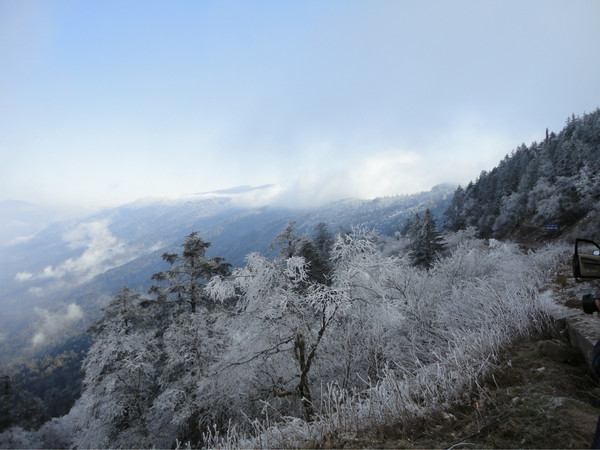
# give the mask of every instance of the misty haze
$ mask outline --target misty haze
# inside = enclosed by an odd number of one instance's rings
[[[594,305],[600,236],[600,59],[594,58],[600,38],[600,3],[583,0],[564,2],[475,1],[266,3],[129,1],[0,1],[0,153],[0,448],[140,448],[457,447],[588,448],[595,438],[600,390],[592,349],[600,336],[600,319],[583,311],[582,295]],[[588,246],[573,256],[576,238]]]

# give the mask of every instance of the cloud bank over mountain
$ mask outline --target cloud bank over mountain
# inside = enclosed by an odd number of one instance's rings
[[[83,319],[84,315],[81,307],[74,303],[72,303],[57,311],[53,312],[40,308],[34,309],[39,321],[36,331],[31,340],[32,346],[39,346],[45,343],[46,340],[58,334],[71,324]]]
[[[0,112],[0,147],[2,154],[0,201],[15,198],[38,203],[78,205],[88,207],[114,206],[147,196],[176,196],[241,184],[280,186],[289,202],[310,203],[350,197],[366,198],[418,192],[444,182],[467,183],[523,142],[543,139],[545,128],[559,129],[571,112],[580,113],[597,109],[600,96],[600,59],[594,57],[600,37],[600,3],[592,1],[553,2],[505,0],[450,2],[284,2],[264,4],[237,2],[135,2],[124,8],[117,2],[48,2],[33,0],[0,3],[0,94],[4,106]]]
[[[33,286],[29,288],[29,292],[36,295],[43,295],[46,289],[55,290],[66,286],[80,284],[90,280],[109,269],[126,263],[137,257],[139,253],[114,236],[109,229],[109,220],[104,219],[93,221],[89,221],[77,224],[63,233],[62,241],[75,255],[55,264],[48,265],[38,272],[21,271],[16,273],[14,279],[19,283],[46,282],[43,286]]]

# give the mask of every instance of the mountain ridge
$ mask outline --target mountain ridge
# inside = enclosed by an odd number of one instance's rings
[[[151,274],[165,269],[161,253],[177,251],[185,236],[194,231],[211,244],[207,255],[222,257],[235,266],[242,265],[247,254],[257,252],[272,256],[268,246],[291,220],[296,221],[299,234],[310,234],[318,223],[325,222],[335,234],[339,229],[359,225],[374,229],[383,234],[391,235],[416,213],[431,208],[439,223],[456,186],[440,185],[427,192],[379,198],[372,200],[344,199],[321,207],[297,209],[275,205],[245,206],[231,199],[242,193],[268,191],[274,185],[266,185],[255,188],[237,187],[226,190],[233,193],[181,198],[177,201],[143,200],[100,211],[82,218],[53,223],[27,240],[5,248],[0,263],[0,324],[5,333],[18,339],[0,339],[0,363],[4,363],[25,349],[30,356],[41,350],[30,346],[30,337],[39,325],[41,313],[57,311],[72,303],[79,305],[85,316],[80,329],[84,329],[97,318],[99,308],[124,285],[144,293],[148,288]]]

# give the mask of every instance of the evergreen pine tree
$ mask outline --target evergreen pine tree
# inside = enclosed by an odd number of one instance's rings
[[[197,307],[202,306],[210,312],[213,308],[213,301],[204,294],[204,286],[214,275],[227,275],[231,266],[229,263],[225,263],[223,258],[217,257],[208,259],[205,254],[210,244],[198,236],[196,231],[185,237],[181,256],[174,253],[165,253],[161,257],[171,265],[168,270],[154,274],[151,279],[161,282],[166,282],[168,286],[152,286],[148,292],[157,295],[159,302],[176,303],[179,308],[188,303],[192,313],[196,312]]]
[[[457,231],[466,227],[466,223],[464,213],[465,190],[459,185],[454,194],[450,204],[444,214],[446,217],[444,224],[445,228],[450,231]]]
[[[330,256],[329,254],[331,250],[334,241],[333,236],[329,231],[326,223],[321,222],[315,226],[315,236],[313,242],[322,259],[326,261],[329,260]]]
[[[443,255],[446,246],[442,237],[438,230],[430,210],[427,209],[422,219],[416,214],[410,235],[411,241],[411,252],[412,262],[414,266],[422,267],[428,269],[432,267],[436,259]]]
[[[268,249],[271,251],[279,247],[280,249],[280,256],[285,259],[290,258],[293,256],[299,256],[302,246],[306,243],[307,239],[303,237],[298,236],[295,225],[296,225],[296,221],[290,221],[283,232],[277,236]]]

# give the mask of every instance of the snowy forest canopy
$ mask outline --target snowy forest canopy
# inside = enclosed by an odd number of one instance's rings
[[[424,239],[425,233],[414,226],[411,238],[383,237],[361,228],[333,236],[322,226],[311,240],[296,233],[292,222],[272,244],[281,254],[272,260],[256,253],[248,255],[246,265],[231,272],[222,258],[206,258],[207,243],[193,233],[187,236],[180,252],[163,255],[170,268],[155,275],[150,297],[124,287],[104,309],[104,316],[93,326],[93,343],[84,362],[85,377],[83,393],[68,415],[48,422],[36,432],[14,427],[0,435],[0,445],[12,447],[124,448],[190,446],[263,447],[295,446],[335,435],[389,425],[408,426],[410,421],[447,407],[467,396],[506,344],[543,328],[546,324],[538,290],[563,262],[564,248],[550,247],[525,255],[515,246],[476,239],[468,232],[448,234],[441,253],[427,267],[419,263],[422,257],[411,252],[411,239]]]
[[[571,116],[562,131],[557,135],[553,132],[548,134],[543,142],[533,142],[530,146],[522,145],[504,158],[497,167],[488,172],[483,171],[475,182],[470,182],[466,188],[459,187],[456,191],[451,204],[446,212],[446,228],[453,231],[475,226],[481,236],[502,238],[539,230],[548,222],[556,223],[562,228],[572,225],[591,212],[596,215],[591,219],[594,235],[598,230],[598,215],[593,211],[600,199],[600,108],[594,112],[580,117]]]

